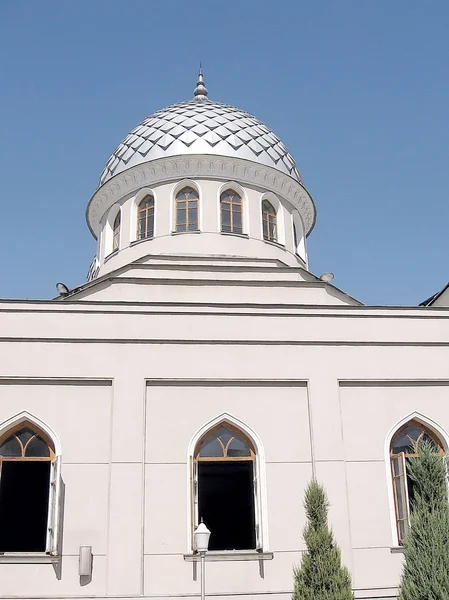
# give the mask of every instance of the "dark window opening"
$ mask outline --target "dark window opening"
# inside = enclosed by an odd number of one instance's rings
[[[46,552],[46,539],[49,495],[50,461],[10,461],[6,460],[1,463],[0,488],[0,552]]]
[[[247,550],[256,548],[254,495],[253,491],[253,461],[240,460],[235,462],[203,461],[198,462],[198,511],[200,520],[202,519],[211,532],[209,550]]]
[[[298,238],[296,225],[293,222],[293,228],[294,246],[294,250],[295,254],[298,254]]]
[[[410,509],[412,512],[413,508],[415,497],[415,485],[408,472],[406,468],[406,481],[408,497]]]

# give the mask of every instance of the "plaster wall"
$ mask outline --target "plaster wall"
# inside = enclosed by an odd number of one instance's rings
[[[233,315],[208,313],[212,307],[197,308],[194,315],[185,308],[165,314],[154,306],[82,303],[2,303],[0,309],[0,420],[5,420],[26,409],[54,429],[62,446],[62,474],[66,490],[61,579],[57,578],[52,565],[3,564],[0,556],[1,597],[138,597],[142,595],[157,597],[199,595],[199,580],[195,581],[193,565],[182,558],[189,548],[188,444],[199,427],[225,411],[251,426],[264,444],[266,467],[267,550],[274,552],[273,561],[249,561],[208,563],[208,591],[217,596],[228,594],[252,598],[288,598],[291,591],[291,569],[300,559],[304,513],[301,506],[303,489],[313,472],[325,484],[331,504],[330,519],[346,563],[352,571],[357,598],[394,597],[401,566],[401,555],[390,552],[395,545],[384,443],[393,426],[415,410],[449,430],[447,313],[430,309],[378,310],[355,307],[303,309],[261,309],[260,314],[234,308]],[[93,545],[94,567],[92,581],[83,587],[77,574],[77,554],[80,543]]]

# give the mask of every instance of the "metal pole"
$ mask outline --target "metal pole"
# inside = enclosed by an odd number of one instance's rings
[[[201,552],[201,600],[205,600],[205,552]]]

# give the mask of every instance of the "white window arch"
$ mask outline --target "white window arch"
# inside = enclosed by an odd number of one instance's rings
[[[29,413],[23,412],[0,424],[0,552],[10,554],[38,553],[56,556],[60,553],[61,478],[61,447],[58,439],[50,427]]]
[[[202,518],[207,526],[211,529],[210,549],[218,551],[241,550],[268,550],[268,540],[266,494],[265,457],[261,442],[257,435],[245,424],[231,415],[224,413],[203,426],[193,437],[189,445],[188,456],[189,473],[188,482],[189,513],[188,542],[188,551],[194,551],[193,533]],[[222,497],[222,489],[218,490],[214,483],[218,478],[222,484],[226,479],[227,497]]]
[[[260,207],[260,216],[261,238],[267,241],[273,241],[281,245],[285,245],[285,223],[284,208],[278,197],[274,194],[270,192],[266,192],[261,196]],[[271,236],[266,236],[266,224],[264,228],[264,210],[266,203],[269,203],[273,208],[275,212],[275,225],[276,231],[274,240],[270,239]]]
[[[191,180],[182,180],[173,187],[171,197],[171,213],[172,231],[175,233],[185,233],[200,232],[202,229],[202,201],[201,190],[197,183]]]
[[[385,460],[387,471],[387,481],[393,542],[394,546],[401,545],[409,530],[410,524],[410,494],[412,490],[412,483],[407,474],[407,459],[414,455],[413,445],[418,439],[425,438],[434,444],[436,453],[443,455],[448,454],[448,437],[446,432],[432,420],[417,412],[413,412],[397,423],[388,433],[385,444]]]
[[[158,209],[156,195],[153,189],[149,188],[142,188],[136,195],[131,204],[130,227],[130,233],[129,238],[131,242],[147,239],[151,239],[155,237],[156,233],[156,218]],[[153,207],[148,206],[148,210],[144,216],[141,211],[139,215],[139,207],[141,207],[141,203],[147,199],[149,200],[152,198]]]
[[[248,235],[249,233],[249,216],[247,195],[244,189],[239,184],[234,181],[228,181],[220,186],[218,189],[217,202],[217,215],[218,231],[222,233],[230,233]],[[241,217],[240,220],[240,224],[232,218],[229,218],[229,222],[224,222],[223,217],[223,200],[226,204],[230,200],[224,197],[229,190],[234,193],[237,200],[240,198]]]
[[[121,206],[119,204],[115,204],[109,211],[106,218],[102,238],[104,258],[120,249],[121,244],[122,224]],[[118,221],[118,239],[117,236],[117,219]],[[114,230],[116,235],[114,237]],[[118,241],[118,247],[116,247]]]

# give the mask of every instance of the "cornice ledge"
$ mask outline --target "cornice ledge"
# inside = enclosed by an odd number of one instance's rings
[[[193,177],[206,178],[211,177],[226,180],[236,180],[244,184],[256,185],[281,196],[293,204],[299,211],[304,221],[307,234],[311,231],[315,223],[316,211],[313,200],[303,185],[287,175],[273,168],[239,158],[205,155],[180,155],[180,156],[160,158],[147,163],[140,164],[120,173],[105,183],[93,194],[86,211],[86,220],[93,235],[97,237],[99,222],[104,213],[114,204],[127,195],[136,191],[143,187],[150,187],[155,184],[183,178]]]

